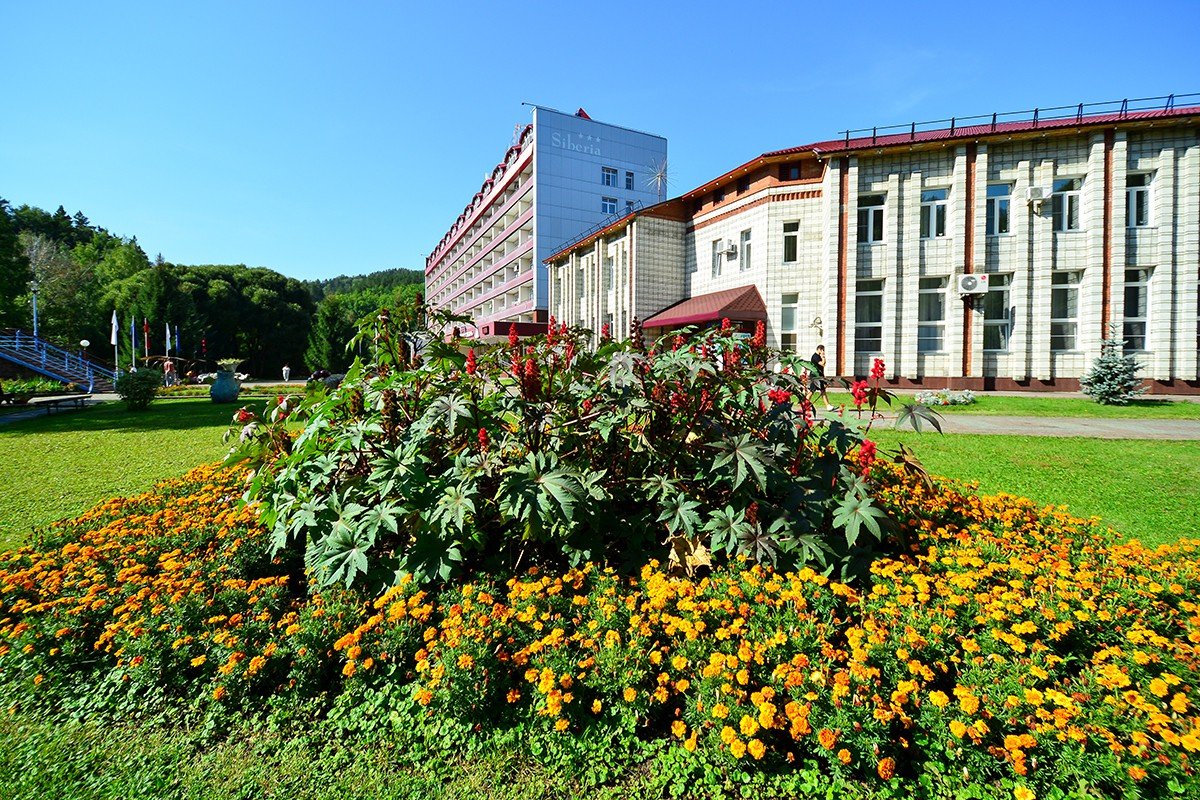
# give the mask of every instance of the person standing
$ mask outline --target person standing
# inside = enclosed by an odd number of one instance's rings
[[[825,370],[826,362],[824,345],[820,344],[816,348],[810,360],[815,369],[815,374],[810,377],[810,403],[814,395],[819,394],[825,405],[825,410],[829,411],[833,409],[826,392]]]
[[[291,372],[289,364],[285,364],[282,369],[283,380],[285,383],[289,381]]]

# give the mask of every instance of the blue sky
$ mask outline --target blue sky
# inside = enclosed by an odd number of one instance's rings
[[[53,210],[60,204],[176,263],[247,263],[307,279],[396,267],[418,267],[509,144],[514,126],[530,119],[523,100],[570,111],[582,106],[596,119],[667,136],[673,196],[765,151],[837,136],[838,130],[1033,107],[1200,91],[1200,2],[845,3],[387,2],[60,2],[5,3],[0,12],[0,48],[7,72],[0,124],[0,197]]]

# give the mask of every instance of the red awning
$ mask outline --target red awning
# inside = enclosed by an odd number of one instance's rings
[[[767,320],[765,305],[756,287],[751,285],[697,296],[682,301],[654,315],[642,323],[644,328],[678,327],[695,324],[713,322],[725,318],[735,321],[750,321]]]

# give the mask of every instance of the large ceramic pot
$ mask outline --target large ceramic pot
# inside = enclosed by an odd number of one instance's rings
[[[216,380],[210,385],[210,396],[213,402],[222,403],[233,402],[237,400],[240,390],[240,383],[234,376],[233,371],[218,370]]]

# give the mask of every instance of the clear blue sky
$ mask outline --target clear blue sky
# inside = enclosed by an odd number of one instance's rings
[[[569,111],[581,106],[596,118],[668,137],[673,196],[765,151],[835,136],[840,129],[1090,101],[1200,91],[1200,1],[1177,2],[831,3],[427,2],[78,2],[50,2],[4,2],[0,10],[0,47],[6,71],[0,120],[0,197],[53,210],[60,204],[176,263],[245,263],[308,279],[394,267],[417,267],[504,153],[515,125],[529,121],[525,100]]]

